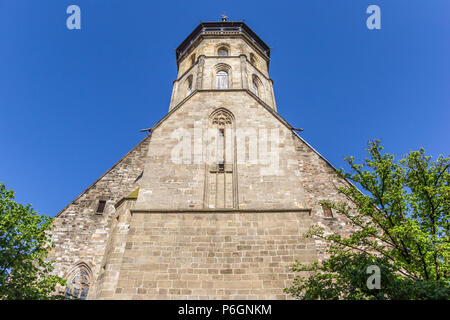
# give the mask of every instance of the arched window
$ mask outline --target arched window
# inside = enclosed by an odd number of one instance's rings
[[[196,58],[195,54],[192,54],[190,57],[191,66],[193,66],[195,64],[195,60]]]
[[[228,49],[224,47],[222,47],[218,49],[218,56],[228,56]]]
[[[192,75],[190,75],[186,80],[187,91],[187,95],[190,95],[192,93],[193,79]]]
[[[217,72],[216,77],[216,89],[228,89],[228,74],[227,72],[222,70],[222,71]]]
[[[65,293],[65,299],[76,299],[85,300],[88,296],[90,284],[90,273],[87,268],[83,264],[74,270],[67,279],[67,283]]]
[[[254,54],[252,53],[250,53],[250,63],[253,65],[255,65],[256,62],[256,58]]]
[[[233,126],[234,119],[233,115],[227,110],[223,108],[218,108],[210,116],[210,120],[209,129],[212,134],[213,141],[208,150],[205,182],[204,205],[207,208],[235,208],[237,199],[235,192],[236,188],[235,165],[234,124]]]
[[[262,83],[260,79],[255,75],[253,75],[252,78],[252,87],[253,93],[257,96],[261,98],[261,93]]]
[[[253,91],[256,96],[259,96],[258,86],[255,80],[252,81]]]

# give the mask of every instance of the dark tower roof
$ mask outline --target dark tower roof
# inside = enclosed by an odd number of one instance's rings
[[[195,41],[199,37],[203,35],[225,35],[242,34],[248,37],[256,46],[260,48],[263,53],[270,57],[270,47],[263,41],[259,37],[256,33],[252,30],[243,22],[223,21],[217,22],[204,22],[200,23],[188,37],[177,47],[176,51],[176,55],[177,61],[189,48]]]

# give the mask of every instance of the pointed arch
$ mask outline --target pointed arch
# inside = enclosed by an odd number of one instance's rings
[[[215,72],[223,71],[230,72],[232,68],[231,67],[229,64],[223,63],[219,63],[215,65],[213,69],[214,69]]]
[[[222,56],[220,57],[226,56],[230,56],[230,52],[231,52],[229,44],[225,43],[221,42],[223,43],[220,43],[216,46],[215,51],[216,56]]]
[[[265,93],[264,86],[262,82],[259,77],[255,74],[252,75],[251,84],[252,92],[262,100],[264,101]]]
[[[234,122],[234,116],[228,109],[224,108],[218,108],[211,113],[209,117],[211,125],[217,127],[221,128],[222,127],[232,127]]]
[[[91,267],[87,263],[83,262],[79,262],[69,269],[64,278],[67,280],[65,291],[65,299],[77,299],[84,300],[88,298],[89,291],[92,286],[93,280],[93,275]]]
[[[227,89],[232,87],[232,75],[231,73],[232,69],[230,65],[224,63],[220,63],[216,65],[215,65],[213,69],[213,75],[212,79],[215,79],[215,87],[213,83],[213,87],[217,89]]]
[[[186,96],[188,96],[192,93],[193,89],[193,75],[191,74],[186,78],[184,86],[185,88]]]
[[[254,53],[250,53],[250,61],[251,65],[255,66],[257,62],[257,59]]]

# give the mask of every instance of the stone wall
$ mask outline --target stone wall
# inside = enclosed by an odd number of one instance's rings
[[[345,200],[337,191],[338,187],[347,184],[335,172],[334,168],[304,141],[292,132],[287,124],[266,109],[258,99],[244,90],[219,92],[205,90],[194,93],[179,109],[175,110],[153,130],[151,138],[147,137],[143,141],[58,215],[54,223],[53,238],[56,246],[52,254],[56,261],[56,273],[61,276],[67,276],[69,271],[81,261],[92,269],[92,286],[89,293],[90,299],[286,299],[282,291],[295,276],[286,268],[296,260],[308,262],[324,259],[324,244],[318,241],[304,239],[304,234],[312,223],[318,223],[331,232],[347,233],[351,231],[341,217],[325,218],[318,202],[323,199]],[[173,148],[179,141],[171,134],[178,129],[192,130],[198,120],[202,127],[207,128],[209,115],[218,108],[225,108],[234,114],[235,128],[278,130],[281,138],[276,148],[270,147],[265,152],[269,155],[276,152],[279,162],[275,174],[264,175],[262,169],[268,166],[248,161],[236,165],[238,206],[229,211],[219,209],[215,211],[204,207],[205,164],[176,163],[171,159]],[[115,209],[114,204],[137,188],[141,187],[137,200],[127,200]],[[107,200],[107,207],[103,215],[95,215],[95,210],[99,199]]]
[[[317,201],[337,197],[337,187],[344,183],[336,174],[334,168],[263,106],[245,90],[231,92],[202,91],[196,93],[153,130],[145,171],[142,181],[142,185],[136,205],[145,209],[167,209],[204,208],[205,162],[195,163],[196,154],[206,151],[206,139],[204,135],[208,130],[210,114],[219,108],[225,108],[234,114],[236,131],[243,130],[255,135],[258,140],[264,128],[269,136],[274,129],[279,135],[279,142],[274,146],[266,143],[267,151],[258,147],[256,162],[249,161],[237,162],[237,172],[239,209],[260,209],[315,208],[315,215],[319,209]],[[178,163],[173,160],[174,150],[180,141],[180,135],[175,134],[178,129],[181,135],[184,131],[191,135],[188,139],[192,142],[188,151],[190,158]],[[240,147],[238,140],[237,149],[249,153],[249,146],[243,140]],[[269,162],[274,161],[273,171],[270,163],[264,164],[259,160],[269,157]],[[202,132],[196,138],[194,129],[198,129]],[[202,144],[202,151],[195,148],[198,143]]]
[[[146,137],[134,148],[100,178],[56,216],[53,225],[52,237],[55,247],[51,253],[50,258],[55,260],[55,273],[62,277],[67,277],[70,270],[80,263],[86,264],[91,269],[94,286],[100,270],[100,265],[105,253],[105,248],[109,235],[111,220],[115,213],[114,204],[119,200],[137,188],[139,184],[139,178],[142,174],[148,149],[149,137]],[[95,214],[99,199],[108,201],[103,214]],[[90,290],[90,295],[95,290]]]
[[[307,230],[312,220],[307,210],[294,212],[187,212],[179,213],[133,212],[129,219],[129,231],[125,237],[122,231],[128,228],[117,228],[115,232],[120,233],[124,248],[121,254],[121,262],[114,291],[104,291],[99,298],[128,299],[287,299],[282,290],[289,285],[294,276],[286,267],[297,259],[303,262],[311,262],[317,259],[314,241],[306,239],[302,236]],[[115,265],[120,262],[115,258]]]

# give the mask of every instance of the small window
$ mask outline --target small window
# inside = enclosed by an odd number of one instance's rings
[[[106,205],[106,201],[104,200],[100,200],[98,204],[97,210],[96,213],[99,214],[103,213]]]
[[[80,268],[74,272],[68,280],[67,283],[65,293],[65,300],[73,299],[82,300],[86,300],[88,295],[90,284],[90,277],[88,272],[84,268]]]
[[[187,78],[186,82],[187,80],[187,95],[190,95],[192,93],[193,79],[192,75],[191,75]]]
[[[262,84],[259,78],[255,75],[253,75],[252,78],[252,88],[253,92],[256,96],[260,97],[260,89],[262,86]]]
[[[255,65],[256,59],[255,55],[252,53],[250,53],[250,63],[253,65]]]
[[[328,218],[332,218],[333,216],[331,208],[326,206],[322,206],[323,213],[324,217]]]
[[[228,50],[225,48],[223,47],[219,49],[218,52],[218,56],[228,56]]]
[[[195,54],[192,54],[190,58],[191,65],[192,67],[195,63],[195,61],[196,57]]]
[[[228,73],[225,71],[219,71],[216,75],[216,88],[219,89],[227,89],[228,87]]]
[[[258,86],[255,80],[254,79],[252,83],[253,87],[253,91],[255,95],[259,97],[259,93]]]
[[[218,170],[219,172],[223,172],[224,170],[225,143],[225,138],[224,129],[222,128],[219,129],[219,134],[217,144],[217,156]]]

